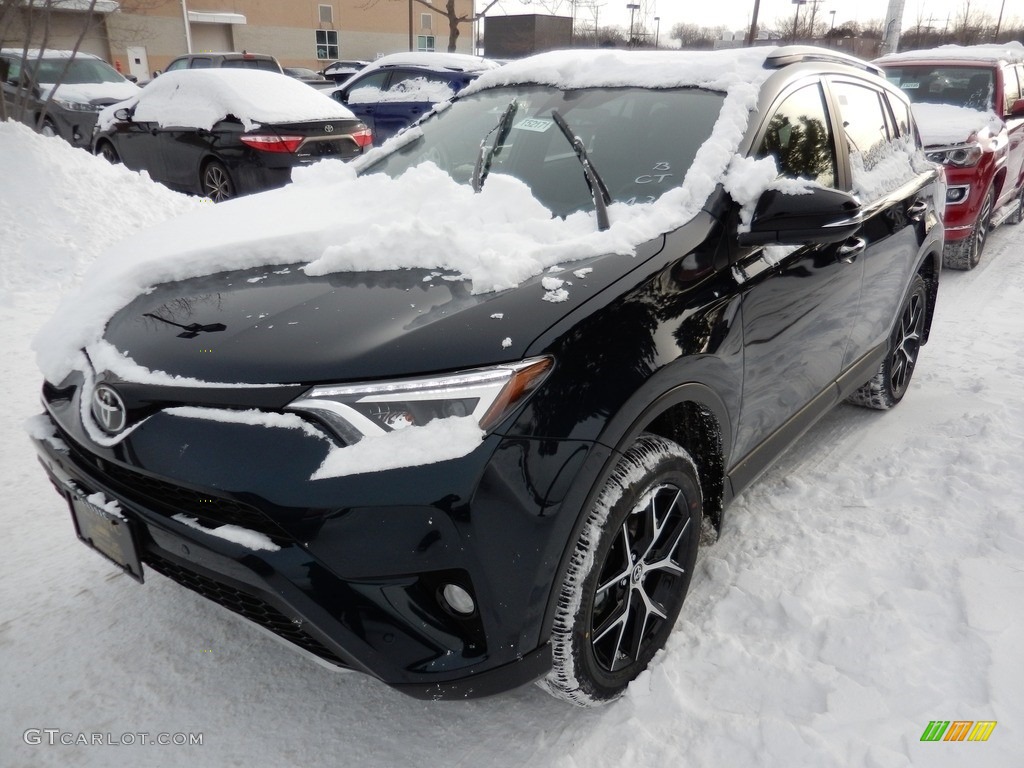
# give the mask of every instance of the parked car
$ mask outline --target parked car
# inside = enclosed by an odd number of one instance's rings
[[[283,69],[277,59],[271,55],[243,51],[241,52],[207,52],[187,54],[177,57],[170,62],[164,71],[168,72],[189,69],[229,68],[236,69],[255,69],[283,74]]]
[[[382,57],[345,82],[343,86],[332,93],[332,97],[352,110],[373,132],[375,144],[380,144],[420,118],[436,104],[448,100],[485,71],[499,67],[497,63],[479,57],[462,54],[432,53],[399,53]]]
[[[148,84],[136,97],[107,108],[100,116],[92,151],[113,163],[123,162],[130,170],[146,170],[153,179],[177,190],[208,196],[215,202],[288,184],[293,168],[327,158],[345,160],[358,156],[371,141],[369,130],[353,114],[330,98],[287,76],[258,70],[228,70],[187,70],[167,73]]]
[[[1,68],[7,71],[2,85],[3,97],[9,115],[48,136],[59,136],[76,146],[89,147],[98,112],[105,106],[128,98],[139,92],[139,88],[98,57],[85,53],[60,50],[29,50],[26,58],[21,49],[2,49],[0,53]]]
[[[890,55],[876,62],[885,69],[888,79],[902,89],[911,101],[929,157],[945,166],[947,182],[945,266],[957,269],[970,269],[979,264],[989,232],[1004,222],[1020,223],[1024,216],[1024,44],[1018,42],[998,45],[949,46]]]
[[[53,319],[41,338],[44,411],[31,430],[43,464],[70,507],[78,536],[137,579],[154,570],[224,605],[326,661],[375,676],[403,692],[427,698],[482,696],[541,678],[550,691],[580,705],[616,698],[661,649],[682,609],[701,540],[713,540],[729,502],[829,410],[846,399],[875,408],[891,408],[905,396],[930,328],[942,264],[942,170],[923,157],[907,99],[871,65],[834,51],[789,47],[699,52],[572,51],[543,54],[483,75],[448,106],[422,121],[415,135],[355,162],[360,176],[323,178],[233,205],[124,245],[146,262],[132,264],[130,290],[111,273],[99,271],[77,303],[91,311]]]
[[[320,71],[320,74],[339,83],[344,82],[370,64],[370,62],[362,60],[341,60],[333,62]]]
[[[301,67],[285,67],[283,70],[284,74],[304,82],[311,83],[334,83],[324,76],[310,69]]]

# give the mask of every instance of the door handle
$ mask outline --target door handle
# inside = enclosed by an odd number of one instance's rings
[[[858,256],[866,250],[866,239],[859,237],[851,237],[844,242],[840,247],[838,253],[838,259],[843,262],[849,264],[854,262]]]
[[[921,220],[929,208],[926,201],[918,199],[907,208],[907,214],[910,219],[917,221]]]

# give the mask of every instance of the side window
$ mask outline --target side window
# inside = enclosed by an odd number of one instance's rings
[[[22,69],[20,60],[5,58],[4,58],[1,66],[7,66],[6,82],[16,85],[19,83]]]
[[[841,120],[851,157],[860,160],[864,169],[870,170],[878,161],[890,137],[886,125],[886,117],[877,91],[871,88],[837,80],[832,86],[838,102]],[[855,161],[854,168],[858,167]]]
[[[347,90],[347,101],[354,104],[363,103],[378,103],[380,97],[388,78],[391,73],[389,69],[369,74],[360,80]]]
[[[190,64],[190,68],[198,69],[213,68],[213,62],[211,58],[207,57],[198,57],[193,59]]]
[[[891,95],[887,95],[888,102],[895,117],[897,129],[900,136],[904,136],[913,135],[913,122],[911,116],[909,104]]]
[[[179,59],[170,63],[164,71],[172,71],[185,69],[188,65],[188,59]]]
[[[1012,107],[1016,100],[1021,98],[1021,85],[1018,81],[1017,75],[1021,72],[1021,67],[1007,67],[1003,69],[1004,91],[1003,115],[1009,114]]]
[[[758,157],[774,156],[782,176],[799,177],[816,181],[824,186],[835,187],[836,170],[834,143],[819,85],[812,85],[800,89],[786,97],[769,121],[767,131],[757,152]]]

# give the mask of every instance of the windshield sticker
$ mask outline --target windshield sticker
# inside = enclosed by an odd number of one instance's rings
[[[553,125],[553,121],[549,119],[533,118],[526,118],[513,126],[513,128],[523,130],[542,133],[546,131]]]
[[[902,89],[909,90],[918,89],[921,84],[918,82],[906,82],[899,85]]]

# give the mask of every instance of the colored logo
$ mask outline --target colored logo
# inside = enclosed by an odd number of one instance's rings
[[[930,721],[919,741],[987,741],[997,725],[997,721]]]

